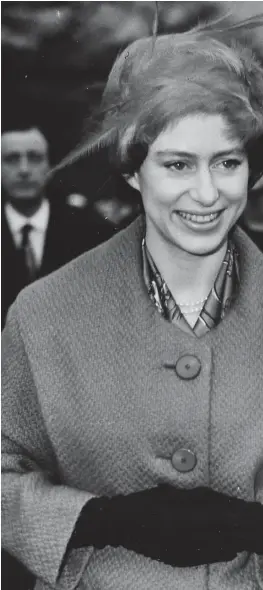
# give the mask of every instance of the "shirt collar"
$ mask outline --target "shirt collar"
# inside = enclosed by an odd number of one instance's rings
[[[25,216],[20,213],[8,202],[5,206],[5,212],[8,224],[12,232],[16,233],[20,232],[24,225],[29,223],[35,229],[43,233],[46,231],[49,219],[50,209],[50,205],[47,199],[44,199],[40,207],[33,216],[29,218]]]
[[[194,327],[190,326],[187,321],[162,277],[148,249],[144,237],[142,244],[143,274],[149,297],[162,315],[171,322],[176,324],[184,331],[200,337],[213,328],[221,321],[231,305],[237,294],[240,281],[239,272],[238,253],[233,242],[229,238],[227,251],[224,258],[213,286],[205,302]]]

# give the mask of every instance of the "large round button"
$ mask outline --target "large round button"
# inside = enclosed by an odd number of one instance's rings
[[[178,359],[175,369],[178,376],[182,379],[186,380],[190,380],[196,378],[199,374],[201,370],[201,363],[199,359],[194,355],[186,354]]]
[[[171,460],[173,466],[177,471],[182,472],[188,472],[194,469],[195,466],[197,462],[196,455],[191,450],[182,448],[176,451],[173,455]]]

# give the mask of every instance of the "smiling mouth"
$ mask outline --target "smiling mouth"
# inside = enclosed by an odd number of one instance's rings
[[[210,223],[216,220],[221,214],[223,210],[218,211],[213,213],[207,214],[192,213],[178,210],[176,213],[185,220],[195,223],[201,224],[205,224]]]

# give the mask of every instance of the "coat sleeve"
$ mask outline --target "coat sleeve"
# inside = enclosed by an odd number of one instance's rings
[[[92,548],[67,551],[67,546],[77,520],[82,508],[92,495],[86,492],[64,486],[59,483],[56,459],[46,431],[37,394],[23,340],[21,336],[15,303],[10,311],[2,339],[2,541],[3,547],[19,560],[34,574],[53,588],[71,590],[76,587],[88,562]]]

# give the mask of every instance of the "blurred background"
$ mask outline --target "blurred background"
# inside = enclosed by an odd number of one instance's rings
[[[109,71],[118,52],[135,39],[151,34],[153,25],[155,2],[99,2],[12,2],[4,1],[2,5],[2,118],[9,117],[21,105],[33,112],[44,127],[52,148],[52,162],[56,163],[72,149],[81,138],[85,122],[99,102]],[[201,20],[208,20],[230,11],[234,21],[255,14],[263,13],[263,2],[166,2],[159,2],[159,32],[176,32],[186,30]],[[56,198],[65,198],[70,192],[83,194],[89,200],[98,199],[113,189],[109,185],[107,169],[94,169],[93,163],[85,161],[64,170],[54,179]],[[254,35],[263,55],[263,31],[259,29]]]

